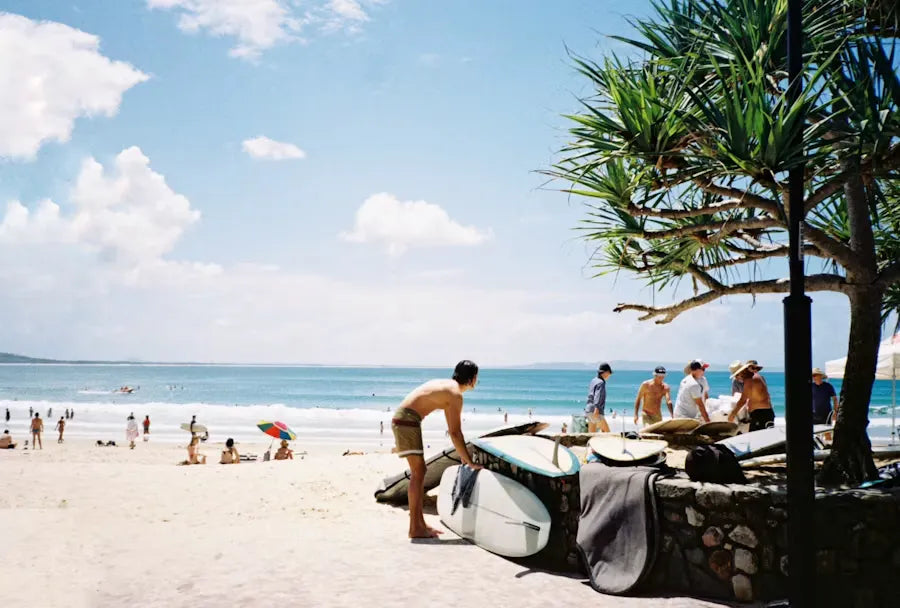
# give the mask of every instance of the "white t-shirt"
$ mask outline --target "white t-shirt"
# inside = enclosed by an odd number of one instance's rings
[[[703,399],[704,386],[696,379],[693,376],[689,375],[684,377],[680,383],[674,410],[674,417],[679,418],[700,418],[700,412],[695,399]]]
[[[705,394],[708,395],[710,392],[710,384],[704,373],[697,381],[702,385]]]

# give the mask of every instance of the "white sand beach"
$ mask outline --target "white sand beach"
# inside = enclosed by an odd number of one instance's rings
[[[382,477],[402,470],[401,460],[385,452],[343,457],[337,446],[310,446],[302,460],[216,465],[221,444],[202,446],[211,463],[204,466],[175,466],[186,457],[184,447],[160,443],[140,443],[135,447],[97,447],[88,441],[72,439],[60,445],[49,434],[43,450],[5,450],[0,453],[0,518],[3,539],[0,543],[0,567],[5,595],[13,604],[51,607],[154,606],[414,606],[433,605],[548,606],[565,604],[601,607],[659,606],[674,607],[722,605],[688,598],[623,598],[599,595],[580,578],[535,571],[482,550],[446,532],[439,542],[412,542],[406,538],[407,511],[375,502],[372,493]],[[262,455],[269,442],[239,445],[241,451]],[[431,507],[430,524],[440,524]]]

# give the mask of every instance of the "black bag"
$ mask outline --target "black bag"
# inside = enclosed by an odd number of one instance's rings
[[[747,483],[746,478],[734,454],[726,446],[715,444],[698,446],[692,449],[685,460],[685,470],[692,481],[719,483]]]

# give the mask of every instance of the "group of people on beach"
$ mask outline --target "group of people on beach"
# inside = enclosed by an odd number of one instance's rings
[[[639,414],[644,427],[663,421],[662,403],[665,399],[670,418],[687,418],[698,419],[706,423],[711,421],[711,413],[708,409],[710,386],[705,374],[710,364],[700,359],[694,359],[687,364],[673,405],[670,386],[665,382],[667,370],[662,366],[655,367],[652,378],[641,383],[634,404],[634,424],[638,422]],[[737,360],[728,365],[732,381],[731,392],[736,401],[727,413],[728,422],[740,421],[748,423],[750,431],[765,429],[773,425],[775,418],[768,386],[764,377],[760,372],[764,368],[756,360],[750,359],[745,361]],[[585,411],[589,432],[610,432],[605,416],[606,384],[613,372],[609,363],[600,363],[597,374],[589,385]],[[837,415],[838,401],[834,387],[826,381],[827,375],[816,367],[812,372],[812,395],[814,424],[827,424]]]

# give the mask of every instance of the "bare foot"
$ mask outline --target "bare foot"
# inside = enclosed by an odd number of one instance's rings
[[[432,533],[435,537],[444,533],[444,531],[426,526],[427,530]]]
[[[409,532],[409,538],[436,538],[439,532],[436,531],[426,526],[426,527],[421,529],[417,528]]]

